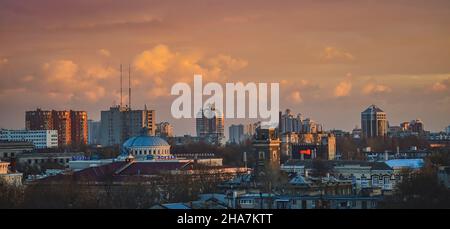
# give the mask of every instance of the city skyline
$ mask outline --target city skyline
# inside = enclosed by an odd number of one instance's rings
[[[440,131],[449,125],[450,107],[450,33],[444,29],[450,26],[449,1],[411,1],[379,4],[375,1],[346,1],[341,3],[309,1],[287,1],[283,4],[249,1],[245,3],[229,2],[218,4],[208,4],[198,1],[183,3],[136,1],[132,4],[118,1],[92,1],[62,2],[46,0],[38,2],[2,1],[0,9],[0,33],[9,35],[0,37],[0,106],[8,108],[0,110],[0,128],[24,128],[24,111],[38,108],[62,110],[87,110],[90,119],[100,120],[100,111],[120,102],[119,65],[132,66],[133,108],[142,108],[146,103],[149,108],[158,111],[158,122],[166,121],[173,124],[176,135],[195,134],[195,120],[174,120],[170,115],[170,104],[175,97],[170,96],[170,87],[177,82],[191,83],[193,74],[204,74],[208,81],[227,82],[271,82],[275,77],[280,84],[280,109],[291,108],[294,113],[301,113],[323,124],[324,129],[341,129],[349,131],[360,123],[360,113],[372,103],[384,109],[392,126],[418,118],[424,121],[426,130]],[[253,120],[227,120],[224,125],[253,122]]]

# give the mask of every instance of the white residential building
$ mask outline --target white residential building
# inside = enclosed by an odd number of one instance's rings
[[[14,130],[0,129],[0,140],[11,141],[23,141],[32,142],[36,149],[51,148],[58,147],[58,135],[57,130]]]

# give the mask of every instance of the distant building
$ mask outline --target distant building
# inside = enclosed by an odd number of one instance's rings
[[[334,160],[336,157],[336,138],[331,134],[324,134],[323,136],[319,136],[318,135],[319,139],[314,139],[314,141],[304,142],[305,141],[292,144],[291,155],[291,159],[298,159],[302,160],[320,158],[324,160]]]
[[[143,110],[132,110],[127,107],[115,106],[106,111],[101,111],[100,140],[100,144],[104,146],[120,145],[127,139],[131,137],[140,135],[143,128],[147,128],[148,134],[154,136],[156,132],[156,110],[147,110],[147,107]]]
[[[298,114],[295,116],[292,114],[290,109],[286,109],[285,114],[280,113],[280,117],[279,132],[280,134],[291,133],[315,133],[322,132],[322,126],[313,120],[309,118],[304,119],[302,115]]]
[[[40,153],[26,152],[28,153],[23,153],[17,156],[17,162],[22,164],[35,165],[39,165],[51,163],[54,164],[58,164],[62,166],[68,167],[70,161],[77,157],[80,157],[84,155],[82,152],[62,153]]]
[[[234,144],[242,144],[245,138],[244,133],[244,125],[240,124],[238,125],[231,125],[229,128],[229,143]]]
[[[409,127],[412,132],[415,132],[420,134],[424,132],[424,123],[419,119],[415,119],[417,120],[413,120],[409,123]]]
[[[253,143],[254,152],[256,153],[257,163],[257,167],[262,168],[266,166],[279,167],[281,162],[281,142],[277,135],[277,133],[274,128],[267,129],[257,128],[257,133]]]
[[[225,138],[224,131],[224,121],[223,112],[216,109],[214,105],[210,105],[209,107],[205,109],[200,111],[199,113],[201,117],[196,118],[196,130],[197,136],[204,140],[205,142],[216,145],[222,145]]]
[[[159,156],[170,156],[170,145],[163,139],[159,137],[154,136],[150,136],[143,134],[143,135],[132,137],[126,141],[122,146],[122,155],[130,155],[136,158],[146,158],[151,157],[151,158]]]
[[[185,135],[181,136],[175,136],[168,139],[169,142],[174,145],[184,145],[196,143],[200,142],[200,137],[188,135]]]
[[[30,152],[34,150],[34,146],[31,142],[15,141],[6,141],[0,140],[0,159],[3,160],[12,160],[10,159],[15,158],[19,155],[23,153]]]
[[[255,136],[256,132],[256,129],[260,126],[260,122],[256,122],[258,123],[253,123],[245,124],[244,127],[244,135],[246,140],[251,139]]]
[[[174,137],[173,130],[174,132],[173,127],[170,123],[166,122],[161,122],[156,125],[156,135],[162,137],[166,138],[169,137]]]
[[[352,130],[351,135],[353,139],[361,139],[363,134],[362,129],[357,126]]]
[[[448,134],[450,134],[450,124],[449,126],[445,128],[444,132]]]
[[[279,127],[280,130],[279,130],[281,134],[295,132],[293,133],[298,133],[302,131],[302,123],[303,119],[300,113],[296,117],[292,114],[290,109],[286,109],[285,114],[281,114],[281,111],[280,113],[281,115]]]
[[[26,111],[25,125],[27,130],[58,130],[58,145],[62,146],[74,144],[78,145],[83,144],[87,144],[87,113],[84,111],[72,111],[74,110],[66,111],[67,110],[59,111],[54,110],[50,111],[46,111],[39,109],[33,111]]]
[[[88,142],[88,123],[87,112],[83,111],[70,111],[70,115],[71,129],[70,131],[71,135],[71,141],[73,144],[80,145],[86,145]]]
[[[101,122],[99,121],[88,120],[88,144],[100,144],[100,128]]]
[[[386,115],[386,113],[378,107],[374,105],[372,105],[369,107],[361,113],[361,123],[363,135],[364,137],[369,138],[382,136],[386,136],[387,135],[388,127],[388,123]]]
[[[369,188],[378,188],[385,191],[393,191],[396,185],[401,179],[400,174],[396,173],[396,169],[383,162],[352,161],[326,161],[322,161],[322,166],[328,170],[331,175],[342,180],[347,180],[351,182],[356,193],[359,193],[361,190]],[[306,177],[310,174],[313,174],[316,168],[313,160],[290,160],[281,166],[282,170],[289,173],[295,173]]]
[[[408,149],[404,149],[400,150],[398,146],[397,151],[380,151],[382,152],[372,151],[369,146],[368,148],[362,151],[365,155],[368,161],[386,161],[396,159],[417,159],[424,158],[432,154],[432,151],[424,149],[417,149],[417,147],[411,147]]]
[[[12,130],[0,129],[0,140],[11,141],[24,141],[33,143],[34,147],[38,149],[51,148],[58,147],[58,137],[57,130]]]

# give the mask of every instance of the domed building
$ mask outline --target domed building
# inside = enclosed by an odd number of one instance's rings
[[[139,135],[141,136],[132,137],[125,141],[122,147],[122,154],[126,154],[131,155],[135,157],[148,156],[146,155],[159,156],[170,156],[170,145],[163,139],[159,137],[153,136],[143,135]]]

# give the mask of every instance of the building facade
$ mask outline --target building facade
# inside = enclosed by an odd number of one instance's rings
[[[3,160],[9,160],[13,158],[15,158],[19,155],[23,153],[30,152],[34,150],[34,146],[31,142],[17,141],[6,141],[0,140],[0,159]]]
[[[387,117],[385,112],[376,106],[372,105],[369,107],[361,113],[361,121],[362,133],[364,137],[369,138],[382,136],[386,136],[387,135],[388,125]]]
[[[173,127],[170,123],[166,122],[160,122],[162,123],[158,123],[156,129],[156,135],[162,137],[166,138],[175,136],[174,135],[173,132]]]
[[[56,130],[12,130],[0,129],[0,140],[11,141],[24,141],[33,143],[33,144],[36,149],[53,148],[58,147],[58,135]]]
[[[100,144],[100,121],[98,121],[88,120],[88,144]]]
[[[74,110],[66,111],[68,110],[58,111],[54,110],[50,111],[46,111],[38,109],[34,111],[26,111],[25,125],[27,130],[57,130],[58,134],[58,146],[65,146],[73,144],[80,145],[87,144],[87,112],[83,111],[72,111]]]
[[[210,105],[209,107],[199,112],[200,113],[196,119],[196,130],[197,136],[204,140],[205,142],[216,145],[221,145],[225,139],[224,130],[224,121],[223,112],[216,109],[214,105]]]
[[[71,129],[70,131],[71,135],[71,141],[76,144],[80,144],[85,145],[88,143],[88,125],[87,112],[83,111],[70,111],[70,115]]]
[[[100,144],[104,146],[120,145],[126,140],[131,137],[140,135],[144,127],[151,136],[155,135],[156,129],[156,112],[153,110],[146,110],[146,106],[144,110],[132,110],[126,107],[115,106],[106,111],[101,111],[100,138]]]
[[[281,160],[281,142],[277,135],[276,130],[272,128],[268,129],[262,129],[260,127],[257,131],[256,137],[253,143],[253,149],[256,154],[257,162],[257,168],[263,168],[267,166],[276,168],[280,166]]]
[[[240,124],[238,125],[231,125],[229,128],[229,143],[234,144],[239,144],[243,143],[245,139],[244,132],[244,125]]]

